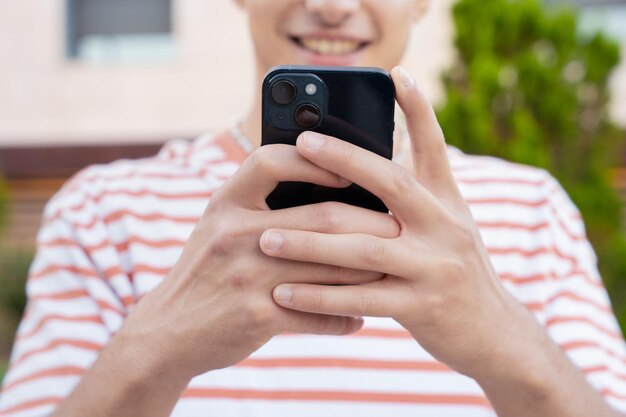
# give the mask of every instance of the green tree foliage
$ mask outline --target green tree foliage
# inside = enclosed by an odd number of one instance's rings
[[[13,339],[19,320],[25,307],[26,300],[25,291],[25,282],[29,265],[32,260],[32,251],[28,249],[18,249],[9,247],[4,243],[2,233],[8,220],[9,190],[0,174],[0,383],[6,370],[8,358],[11,348]]]
[[[609,122],[606,109],[608,100],[607,80],[620,59],[619,46],[602,34],[582,35],[578,29],[578,14],[574,9],[548,8],[538,0],[460,0],[453,8],[458,58],[452,68],[443,75],[448,100],[438,115],[449,143],[469,153],[493,155],[547,169],[561,182],[581,211],[586,223],[588,235],[599,257],[599,266],[622,326],[626,330],[626,240],[621,219],[622,206],[612,184],[609,167],[615,167],[623,146],[625,134]]]

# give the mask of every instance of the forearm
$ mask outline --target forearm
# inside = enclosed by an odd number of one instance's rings
[[[527,340],[516,353],[491,368],[499,370],[483,376],[476,379],[485,392],[499,417],[567,417],[617,417],[622,415],[610,407],[602,397],[586,380],[583,374],[566,356],[537,323],[523,320],[525,331],[521,332]]]
[[[122,334],[117,334],[103,350],[91,369],[85,374],[73,392],[57,409],[52,417],[80,417],[85,416],[98,417],[102,416],[133,417],[148,416],[152,417],[169,416],[172,410],[188,383],[188,379],[175,375],[174,371],[158,361],[157,355],[147,354],[145,347],[141,347]]]

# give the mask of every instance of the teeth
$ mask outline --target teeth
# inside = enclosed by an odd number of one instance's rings
[[[305,48],[321,55],[343,55],[351,53],[355,51],[359,48],[359,42],[346,40],[333,40],[314,38],[301,38],[300,41]]]

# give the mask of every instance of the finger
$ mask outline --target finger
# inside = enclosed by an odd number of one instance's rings
[[[414,262],[410,263],[410,267],[406,267],[407,261],[402,256],[404,251],[402,247],[391,240],[379,238],[371,235],[349,234],[333,235],[313,232],[289,230],[272,229],[263,233],[260,239],[261,250],[268,256],[297,261],[308,262],[338,266],[351,269],[369,271],[402,276],[411,276],[419,271],[412,270]]]
[[[290,181],[299,181],[312,183],[324,186],[339,188],[347,186],[351,183],[335,174],[323,169],[302,157],[292,145],[269,145],[261,147],[251,154],[238,170],[222,187],[221,194],[236,201],[245,207],[266,207],[265,200],[270,193],[275,189],[279,182]]]
[[[435,113],[431,104],[417,87],[416,83],[403,67],[395,67],[391,73],[396,89],[397,100],[406,117],[406,123],[411,142],[411,150],[416,178],[434,193],[446,189],[452,185],[456,188],[451,169],[449,163],[444,135],[436,117]]]
[[[273,211],[268,214],[267,226],[263,230],[273,227],[298,230],[304,230],[336,234],[358,233],[369,234],[385,238],[393,238],[398,236],[400,232],[400,227],[396,219],[391,215],[337,202],[328,202],[318,204],[308,205]]]
[[[300,333],[322,335],[345,335],[353,333],[359,330],[363,325],[363,319],[359,317],[352,317],[331,315],[315,314],[301,312],[288,310],[283,310],[286,316],[285,323],[283,327],[284,331],[292,333]]]
[[[433,196],[415,179],[413,175],[401,166],[374,153],[339,139],[313,132],[305,132],[297,139],[297,149],[304,157],[319,166],[357,184],[371,192],[382,200],[398,220],[408,222],[416,220],[428,210],[438,206]],[[429,216],[431,222],[433,216]]]
[[[272,273],[273,285],[276,285],[287,282],[298,283],[309,283],[333,285],[344,285],[363,284],[380,280],[385,275],[378,272],[354,269],[333,265],[322,264],[309,262],[302,262],[284,259],[277,259],[278,263]]]
[[[347,316],[391,317],[394,303],[389,303],[382,291],[378,291],[375,286],[360,285],[336,287],[306,284],[283,284],[276,287],[273,292],[274,302],[283,307],[303,312],[323,314],[328,315]]]

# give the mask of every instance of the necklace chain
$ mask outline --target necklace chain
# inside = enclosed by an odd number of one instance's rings
[[[231,129],[231,133],[241,148],[246,152],[250,154],[256,149],[252,142],[243,132],[241,128],[241,120],[232,125]]]

